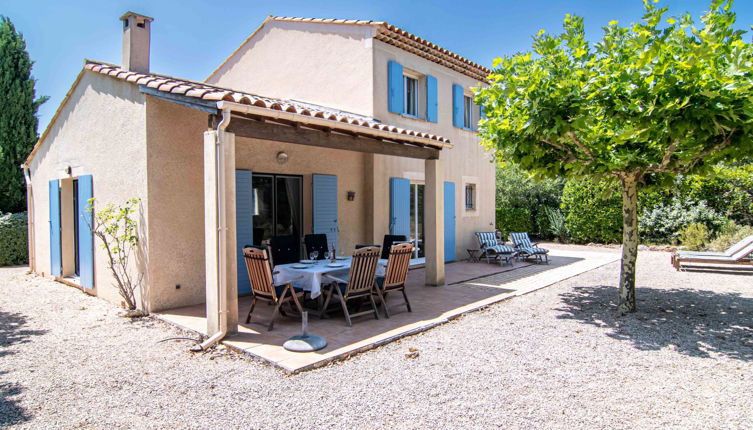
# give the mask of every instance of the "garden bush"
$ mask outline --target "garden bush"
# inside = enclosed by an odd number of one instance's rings
[[[695,201],[706,201],[709,207],[740,224],[747,225],[753,225],[753,165],[749,164],[738,166],[718,166],[714,168],[712,174],[704,177],[689,177],[684,179],[680,185],[680,193]]]
[[[27,216],[25,211],[20,213],[9,214],[0,215],[0,266],[28,264],[28,237]]]
[[[589,180],[570,180],[564,186],[561,207],[565,217],[564,227],[567,232],[569,240],[578,243],[596,242],[601,243],[620,243],[622,234],[622,225],[621,196],[617,191],[616,184],[605,182],[596,182]]]
[[[694,223],[687,226],[680,231],[680,243],[690,250],[695,251],[700,251],[704,249],[710,238],[710,234],[707,225],[700,223]]]
[[[639,233],[642,241],[653,243],[678,243],[681,231],[689,225],[698,223],[704,224],[709,232],[716,233],[726,224],[727,218],[707,206],[706,201],[695,202],[686,198],[674,197],[668,204],[661,203],[651,208],[645,208],[639,219]]]
[[[559,208],[563,184],[563,180],[538,180],[513,165],[507,164],[500,164],[497,170],[496,192],[497,226],[505,235],[511,231],[525,231],[538,238],[552,238],[553,234],[550,230],[546,208]]]
[[[514,207],[501,207],[496,210],[497,217],[496,222],[497,227],[502,233],[502,238],[507,238],[510,232],[533,232],[533,225],[530,212],[528,208]]]
[[[741,226],[734,222],[730,222],[722,228],[722,229],[715,239],[710,242],[707,247],[708,250],[722,252],[741,240],[749,236],[753,235],[753,226]]]

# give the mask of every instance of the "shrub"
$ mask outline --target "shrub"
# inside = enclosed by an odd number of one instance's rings
[[[711,175],[704,177],[689,177],[684,179],[681,186],[682,194],[695,201],[706,201],[709,207],[741,224],[753,225],[753,165],[749,164],[738,166],[716,166]]]
[[[753,235],[753,226],[740,226],[733,222],[729,222],[722,230],[713,241],[710,242],[707,248],[710,250],[720,252],[724,251],[734,244],[747,237]]]
[[[727,221],[726,218],[707,206],[703,201],[697,203],[687,199],[675,197],[667,204],[661,203],[652,208],[645,209],[640,217],[639,232],[642,240],[654,243],[678,243],[681,230],[691,224],[700,223],[705,225],[709,231],[715,233],[721,230]]]
[[[551,237],[548,219],[544,208],[559,208],[562,193],[563,181],[550,179],[540,180],[533,179],[530,175],[513,165],[507,164],[498,165],[497,174],[496,192],[497,226],[505,235],[510,231],[525,231],[536,237],[543,238]]]
[[[603,243],[617,243],[621,242],[622,228],[621,197],[616,190],[615,184],[604,182],[596,182],[589,180],[571,180],[566,183],[563,190],[561,207],[564,214],[564,226],[571,241],[578,243],[596,242]]]
[[[545,207],[546,218],[547,218],[550,236],[555,238],[562,242],[566,240],[567,236],[567,232],[565,224],[565,218],[561,210],[555,208]]]
[[[709,229],[705,224],[699,223],[693,223],[682,229],[679,234],[680,242],[688,249],[694,251],[699,251],[704,249],[709,240],[710,236]]]
[[[12,214],[8,213],[0,216],[0,266],[28,264],[28,237],[27,216],[26,212]]]
[[[498,207],[496,211],[496,223],[497,227],[502,233],[502,237],[506,239],[510,232],[529,232],[533,231],[533,224],[531,218],[531,214],[528,208],[514,207]]]

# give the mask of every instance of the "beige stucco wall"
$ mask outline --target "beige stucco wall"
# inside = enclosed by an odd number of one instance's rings
[[[450,139],[454,147],[448,150],[443,150],[440,157],[443,161],[445,181],[455,182],[456,239],[456,256],[461,259],[467,258],[466,248],[478,248],[473,232],[494,230],[495,180],[495,168],[490,156],[480,145],[478,135],[474,132],[457,128],[452,125],[452,84],[459,84],[468,89],[480,85],[478,81],[398,48],[375,40],[373,77],[374,85],[374,115],[384,122],[405,128],[437,134]],[[432,75],[437,79],[438,101],[438,122],[434,123],[388,112],[387,64],[389,60],[397,61],[405,68],[424,75]],[[424,176],[424,161],[378,155],[373,158],[374,202],[389,202],[389,177],[409,178],[413,182],[422,183]],[[389,205],[374,204],[375,212],[372,222],[375,236],[380,237],[389,231]],[[465,183],[475,183],[477,187],[477,208],[472,211],[465,210]]]
[[[367,206],[365,162],[367,155],[362,153],[237,137],[236,142],[236,168],[261,173],[303,175],[303,204],[304,208],[303,219],[304,234],[312,233],[312,174],[336,175],[338,179],[338,215],[339,223],[338,250],[353,250],[356,244],[363,243],[367,240],[366,223]],[[289,158],[286,164],[280,164],[275,161],[277,152],[286,152]],[[347,201],[347,191],[356,191],[355,201]]]
[[[229,60],[207,79],[208,83],[270,97],[303,101],[371,116],[372,97],[371,64],[372,60],[371,47],[374,30],[371,26],[358,25],[354,26],[269,21],[245,42]]]
[[[143,210],[147,210],[146,163],[145,97],[139,91],[137,86],[92,72],[84,72],[43,141],[38,152],[30,164],[33,192],[35,239],[36,271],[41,274],[50,275],[49,191],[48,182],[54,179],[64,179],[86,174],[93,175],[93,194],[99,208],[108,203],[121,203],[131,197],[141,198]],[[120,298],[106,264],[106,254],[95,240],[95,286],[97,295],[115,303],[120,303]],[[70,177],[64,170],[69,166],[73,169]]]
[[[371,38],[375,30],[369,26],[301,23],[271,21],[252,37],[208,80],[213,83],[275,97],[300,100],[369,115],[385,123],[414,130],[428,132],[449,138],[456,147],[441,152],[445,170],[445,180],[455,182],[457,258],[466,258],[465,249],[477,247],[473,232],[494,230],[494,196],[495,168],[488,154],[480,147],[477,133],[452,127],[452,84],[457,83],[468,89],[479,85],[478,81],[413,54]],[[366,183],[370,199],[366,216],[368,240],[380,243],[389,228],[389,177],[406,177],[419,184],[424,179],[424,161],[389,156],[365,155],[364,159],[369,173]],[[408,70],[421,74],[430,74],[438,79],[439,121],[434,123],[390,113],[387,108],[387,60],[396,60]],[[473,211],[465,211],[464,187],[465,183],[475,183],[477,187],[477,208]]]
[[[148,270],[150,311],[154,311],[205,302],[204,244],[203,147],[203,135],[207,122],[207,113],[147,96],[146,113],[149,216]]]
[[[203,134],[207,121],[206,113],[148,97],[147,102],[148,163],[149,231],[149,296],[150,310],[154,311],[205,302],[203,160]],[[364,161],[365,155],[360,153],[236,137],[236,168],[262,173],[301,175],[303,179],[304,233],[311,233],[312,219],[312,173],[338,175],[340,233],[338,247],[346,251],[365,241],[365,224],[366,210]],[[288,154],[288,162],[281,165],[275,159],[280,151]],[[356,201],[347,201],[347,191],[356,191]],[[233,225],[229,234],[235,234]]]

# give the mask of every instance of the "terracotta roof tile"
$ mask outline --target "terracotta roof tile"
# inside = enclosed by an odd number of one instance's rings
[[[443,146],[450,143],[448,139],[428,133],[413,131],[400,128],[381,123],[373,118],[297,101],[268,98],[248,93],[238,92],[231,89],[214,86],[203,83],[180,79],[162,75],[128,72],[114,65],[87,60],[84,67],[88,70],[140,85],[144,85],[159,91],[209,101],[225,101],[292,113],[299,115],[320,118],[408,136],[413,136],[437,142],[437,146]]]

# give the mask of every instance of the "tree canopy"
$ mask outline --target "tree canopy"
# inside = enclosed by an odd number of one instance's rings
[[[35,80],[31,76],[32,63],[26,50],[26,45],[22,36],[6,16],[0,19],[0,212],[17,212],[25,210],[26,195],[23,174],[20,166],[29,154],[38,138],[37,129],[38,121],[36,116],[39,106],[46,101],[47,97],[35,98]]]
[[[644,0],[645,14],[640,22],[623,27],[615,20],[603,28],[603,38],[595,44],[585,38],[583,18],[566,15],[561,35],[550,35],[542,30],[534,38],[532,51],[496,59],[488,87],[479,89],[476,101],[482,106],[488,118],[480,123],[480,132],[487,146],[495,150],[499,158],[512,161],[535,175],[553,177],[589,177],[620,181],[623,198],[623,261],[620,282],[620,311],[635,311],[634,282],[637,248],[637,187],[669,185],[676,174],[702,172],[722,160],[731,161],[753,153],[753,47],[743,39],[744,31],[736,30],[732,0],[713,0],[698,25],[690,14],[670,17],[666,8]]]

